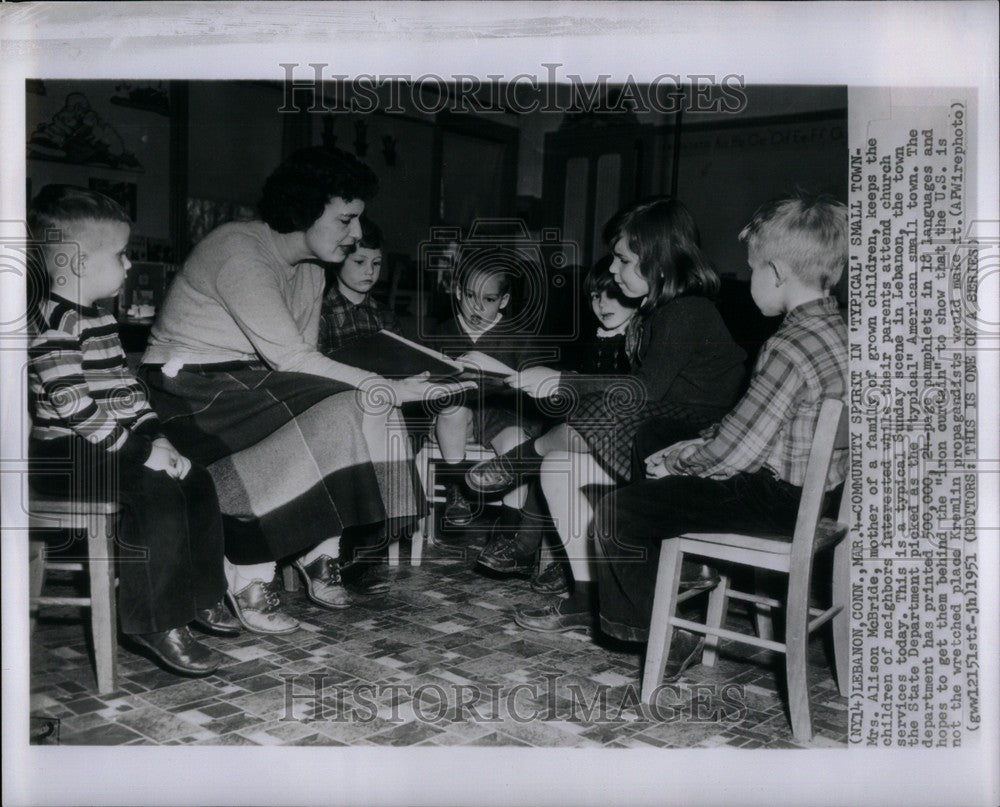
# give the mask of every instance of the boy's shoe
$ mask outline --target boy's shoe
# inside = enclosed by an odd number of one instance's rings
[[[529,577],[533,574],[535,566],[535,552],[528,555],[519,554],[515,533],[514,537],[500,535],[490,542],[480,554],[477,560],[478,564],[497,573]]]
[[[216,672],[223,663],[223,657],[216,651],[197,641],[188,628],[185,626],[164,631],[144,634],[131,634],[127,636],[141,652],[169,671],[181,675],[193,677],[203,677]]]
[[[233,637],[238,636],[241,632],[240,622],[234,618],[221,600],[210,608],[197,610],[193,625],[204,632],[214,636]]]
[[[553,595],[557,595],[568,591],[569,585],[563,564],[556,562],[551,562],[540,572],[533,577],[530,584],[531,589],[538,593]]]
[[[238,593],[227,592],[226,597],[236,617],[245,629],[254,633],[276,635],[291,633],[299,629],[300,625],[298,621],[283,612],[280,607],[280,598],[269,585],[260,580],[254,580]]]
[[[679,591],[703,591],[715,588],[719,583],[721,578],[717,571],[709,566],[688,561],[683,561],[679,586]]]
[[[523,628],[540,632],[561,632],[592,629],[593,623],[593,615],[589,608],[582,611],[574,610],[572,601],[568,599],[559,599],[542,608],[538,609],[516,609],[514,617],[516,624]]]
[[[704,637],[697,635],[685,630],[675,629],[671,643],[670,654],[665,667],[663,682],[672,683],[679,679],[682,673],[697,662],[700,663],[701,655],[704,649],[705,641]]]
[[[457,526],[465,526],[471,523],[473,519],[473,511],[470,503],[463,493],[461,484],[454,483],[447,486],[444,514],[444,521],[450,525]]]
[[[300,558],[292,563],[302,577],[308,598],[316,604],[329,609],[338,610],[350,607],[354,602],[343,584],[338,563],[332,558],[324,553],[306,565]]]
[[[475,464],[466,472],[465,481],[469,488],[475,492],[490,495],[497,495],[508,492],[517,486],[518,479],[510,462],[505,456],[501,455]]]
[[[340,567],[341,577],[345,588],[351,593],[363,595],[373,595],[386,593],[390,590],[391,586],[388,580],[386,580],[382,568],[368,563]]]

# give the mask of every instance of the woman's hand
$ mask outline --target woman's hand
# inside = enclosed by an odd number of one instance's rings
[[[560,372],[551,368],[540,366],[524,370],[505,379],[505,383],[514,388],[522,391],[535,398],[550,398],[558,392],[561,376]]]
[[[701,437],[689,440],[680,441],[645,458],[645,466],[647,478],[659,478],[672,475],[678,475],[680,471],[677,466],[678,462],[688,457],[707,441]]]
[[[396,405],[417,401],[434,400],[451,396],[477,387],[473,381],[441,383],[429,381],[430,373],[425,371],[424,373],[404,379],[387,382],[394,391]]]

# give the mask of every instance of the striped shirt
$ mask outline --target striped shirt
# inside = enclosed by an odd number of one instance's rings
[[[128,368],[113,315],[96,306],[84,306],[53,295],[41,304],[39,329],[29,348],[29,380],[33,418],[32,439],[47,441],[79,436],[98,448],[143,462],[148,458],[154,438],[159,435],[158,419],[149,405],[144,389]]]
[[[763,345],[747,392],[733,410],[705,436],[710,438],[688,456],[677,460],[677,473],[708,477],[727,478],[741,471],[754,472],[763,468],[769,469],[778,477],[796,486],[802,485],[822,402],[826,398],[847,399],[848,353],[846,327],[839,314],[836,298],[826,297],[800,305],[787,314],[777,332]],[[837,450],[826,482],[828,491],[843,482],[847,469],[847,450]]]

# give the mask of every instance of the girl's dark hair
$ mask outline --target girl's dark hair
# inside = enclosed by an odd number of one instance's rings
[[[661,196],[640,201],[621,211],[609,221],[604,230],[605,243],[611,248],[623,237],[627,238],[628,248],[638,256],[638,271],[648,284],[650,290],[639,310],[643,315],[678,296],[695,294],[711,297],[719,291],[720,279],[700,250],[700,236],[692,214],[683,203],[675,199]]]
[[[280,233],[305,231],[322,215],[327,204],[336,196],[348,202],[357,199],[368,202],[375,196],[379,182],[371,169],[349,154],[340,150],[321,147],[308,147],[294,152],[269,176],[264,185],[259,206],[261,217],[271,228]]]
[[[624,294],[610,271],[612,260],[611,256],[606,256],[596,263],[587,274],[584,280],[584,292],[587,296],[598,295],[604,292],[611,298],[616,300],[624,306],[635,308],[639,306],[639,301]]]
[[[381,250],[383,247],[383,235],[381,229],[372,221],[363,215],[360,219],[360,225],[362,234],[357,246],[363,248],[375,250]]]

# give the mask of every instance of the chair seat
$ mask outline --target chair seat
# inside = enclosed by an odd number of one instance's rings
[[[681,537],[688,540],[720,545],[732,548],[781,555],[790,555],[792,546],[793,536],[779,533],[740,534],[734,533],[687,533]],[[817,552],[836,543],[844,535],[847,526],[831,519],[824,518],[818,523],[814,551]]]

